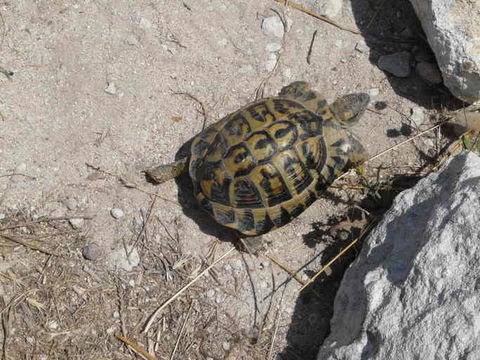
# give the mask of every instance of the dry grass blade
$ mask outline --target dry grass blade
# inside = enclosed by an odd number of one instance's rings
[[[115,337],[124,343],[131,348],[140,355],[148,360],[157,360],[157,358],[146,351],[138,345],[134,343],[122,335],[117,333],[116,335],[115,333]]]
[[[141,188],[134,183],[117,174],[104,170],[97,166],[87,163],[86,162],[86,166],[97,171],[109,176],[111,176],[115,178],[119,181],[126,187],[135,189],[145,194],[149,195],[154,196],[164,201],[169,202],[178,206],[181,206],[178,202],[167,198],[165,198],[157,194],[153,193],[150,192]]]
[[[309,65],[311,64],[311,59],[310,61],[312,51],[316,36],[318,31],[316,30],[315,30],[312,36],[312,37],[309,48],[307,55],[306,60]]]
[[[290,269],[285,265],[280,262],[279,260],[272,256],[267,254],[264,255],[268,258],[268,259],[274,263],[289,274],[298,282],[303,285],[307,284],[298,276],[298,271],[296,272]]]
[[[172,91],[173,94],[177,95],[181,95],[186,96],[195,101],[201,106],[203,119],[202,130],[202,131],[205,129],[208,118],[208,115],[205,104],[195,96],[185,92],[176,92]]]
[[[193,306],[193,302],[192,302],[189,307],[186,317],[183,323],[178,336],[173,350],[170,357],[170,360],[173,360],[182,336],[186,325],[190,316]]]
[[[294,2],[287,0],[273,0],[279,3],[284,4],[296,9],[307,14],[320,20],[330,24],[342,30],[350,32],[354,34],[360,34],[360,32],[342,25],[324,16],[317,14],[314,12],[309,10],[302,7],[298,4]]]
[[[58,257],[62,255],[44,248],[34,244],[24,241],[20,239],[3,234],[0,234],[0,237],[5,239],[16,243],[31,249],[42,252],[43,253],[49,255],[53,255]]]
[[[315,281],[318,276],[319,276],[328,268],[347,251],[354,245],[358,242],[367,231],[372,228],[376,221],[372,221],[370,224],[363,229],[360,235],[356,238],[333,258],[324,266],[311,278],[308,280],[306,284],[301,287],[297,292],[298,293],[302,292],[305,288]]]
[[[0,231],[3,231],[13,229],[30,226],[36,224],[45,222],[58,221],[74,219],[93,219],[93,216],[89,215],[85,215],[80,214],[76,215],[66,216],[56,217],[46,218],[42,218],[35,220],[24,222],[14,225],[3,228],[0,229]]]
[[[151,316],[146,325],[143,331],[144,333],[148,332],[152,324],[160,313],[160,312],[177,298],[190,287],[210,270],[235,250],[235,247],[233,247],[225,253],[206,268],[201,272],[193,279],[183,287],[174,295],[169,299],[162,304]]]

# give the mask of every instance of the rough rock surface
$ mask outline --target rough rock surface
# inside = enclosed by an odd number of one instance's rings
[[[480,2],[461,0],[457,1],[445,0],[410,0],[427,36],[429,42],[435,54],[444,79],[444,83],[456,97],[471,103],[480,99],[480,24],[478,20],[480,16]]]
[[[392,208],[366,241],[358,258],[347,271],[335,300],[335,309],[331,324],[331,333],[320,350],[318,359],[480,359],[480,249],[480,159],[472,153],[464,152],[448,161],[442,170],[423,179],[415,187],[404,192],[397,197]]]

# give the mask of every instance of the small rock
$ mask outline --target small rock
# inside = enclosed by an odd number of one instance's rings
[[[140,263],[140,259],[138,251],[136,248],[127,247],[126,250],[123,246],[118,248],[111,251],[108,255],[108,261],[114,268],[118,269],[122,269],[126,271],[130,271]],[[127,250],[129,253],[129,257],[127,259]]]
[[[206,295],[208,298],[212,298],[214,297],[216,293],[214,289],[211,289],[207,291]]]
[[[244,74],[242,73],[247,73],[252,71],[253,69],[254,68],[250,65],[245,65],[247,66],[243,66],[237,69],[238,72]]]
[[[50,330],[57,330],[59,326],[57,321],[56,320],[52,320],[48,322],[47,321],[46,327]]]
[[[139,22],[139,27],[143,29],[148,29],[152,28],[152,24],[149,20],[145,18],[141,18]]]
[[[343,45],[343,41],[340,39],[339,39],[335,41],[335,45],[336,47],[341,48]]]
[[[265,63],[265,69],[268,71],[273,71],[273,70],[275,67],[277,62],[277,58],[275,54],[273,53],[272,52],[269,56],[268,60]]]
[[[420,107],[415,107],[411,109],[411,113],[409,119],[417,128],[421,125],[423,124],[425,116],[423,109]]]
[[[115,95],[117,91],[116,85],[112,82],[108,82],[110,83],[107,83],[107,87],[103,90],[107,93],[111,95]]]
[[[71,198],[68,198],[65,203],[66,207],[70,210],[75,210],[77,208],[78,204],[78,203],[75,199]]]
[[[272,16],[267,18],[263,19],[261,27],[265,35],[279,37],[279,38],[283,37],[285,31],[284,26],[282,22],[278,16]]]
[[[124,40],[124,43],[128,45],[134,46],[138,45],[138,39],[134,36],[130,36]]]
[[[84,219],[82,218],[73,218],[69,219],[69,222],[72,227],[72,228],[77,229],[81,228],[84,224]]]
[[[415,70],[420,77],[429,83],[434,84],[440,84],[444,81],[443,80],[441,73],[439,69],[435,64],[427,62],[419,62],[416,66]]]
[[[243,263],[241,259],[237,259],[232,262],[232,266],[235,270],[239,270],[243,269]]]
[[[114,311],[112,315],[114,319],[115,317],[116,319],[120,318],[120,314],[119,311]]]
[[[400,77],[406,77],[410,76],[410,64],[411,54],[408,52],[401,52],[392,54],[381,56],[378,61],[378,67],[387,72],[395,76]]]
[[[331,19],[333,19],[337,17],[341,12],[342,11],[343,1],[336,0],[332,0],[312,1],[308,1],[311,2],[316,5],[313,7],[316,7],[317,11],[320,15],[323,15]]]
[[[279,51],[282,47],[283,46],[279,43],[270,43],[266,45],[265,50],[269,52],[275,52]]]
[[[372,88],[371,90],[370,88],[367,92],[370,97],[374,97],[379,95],[379,89],[377,88]]]
[[[355,46],[355,50],[356,50],[362,53],[365,53],[369,51],[369,48],[366,43],[365,40],[361,39]]]
[[[103,254],[103,249],[98,244],[92,243],[83,248],[82,253],[83,257],[88,260],[93,261],[97,261]]]
[[[0,213],[0,221],[5,219],[6,217],[7,216],[3,213]]]
[[[124,216],[124,211],[122,209],[116,208],[112,208],[110,212],[113,218],[118,219]]]
[[[222,345],[223,350],[226,352],[228,352],[230,349],[230,343],[226,342],[223,342]]]

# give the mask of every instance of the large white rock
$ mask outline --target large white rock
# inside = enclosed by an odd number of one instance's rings
[[[449,88],[453,95],[467,102],[471,103],[480,99],[480,0],[410,0],[426,34],[431,47],[436,56],[439,67],[442,72],[445,85]]]
[[[318,359],[370,359],[421,360],[438,359],[480,359],[480,158],[473,154],[464,152],[448,161],[442,170],[423,179],[413,188],[402,192],[395,200],[393,207],[366,240],[358,258],[347,271],[335,300],[334,315],[331,322],[331,333],[321,348]]]

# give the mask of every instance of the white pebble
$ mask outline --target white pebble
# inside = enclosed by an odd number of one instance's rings
[[[268,71],[273,71],[273,70],[275,67],[277,62],[277,58],[275,54],[271,53],[269,56],[268,60],[265,63],[265,69]]]
[[[216,293],[215,290],[211,289],[207,291],[206,295],[208,298],[212,298],[214,297]]]
[[[116,208],[112,208],[110,212],[113,218],[118,219],[124,216],[124,211],[122,209]]]
[[[113,317],[116,318],[120,318],[120,313],[118,311],[114,311],[116,312],[113,312]]]
[[[53,320],[49,321],[46,325],[46,327],[50,330],[54,330],[58,329],[58,325],[59,326],[57,321]]]
[[[107,93],[111,95],[115,95],[117,91],[116,85],[112,82],[108,82],[110,83],[107,83],[107,87],[103,90]]]
[[[78,204],[76,200],[72,198],[68,198],[70,199],[67,199],[65,204],[66,206],[69,210],[73,210],[77,208]]]
[[[278,16],[274,16],[263,19],[261,27],[265,35],[274,36],[279,38],[283,37],[284,31],[284,26],[282,22],[279,18]]]
[[[138,41],[136,37],[134,36],[130,36],[124,40],[125,44],[133,46],[138,45]]]
[[[365,53],[369,51],[369,48],[366,43],[365,40],[361,40],[356,44],[355,48],[358,52]]]
[[[282,47],[283,46],[279,43],[268,43],[265,48],[266,51],[271,52],[275,52],[279,51]]]
[[[373,89],[369,89],[367,92],[369,96],[374,97],[379,95],[379,89],[377,88],[371,88]]]
[[[81,228],[84,224],[84,219],[82,218],[73,218],[68,220],[71,226],[75,229],[77,229]]]
[[[7,216],[3,213],[0,213],[0,220],[4,220],[6,217]]]
[[[423,124],[425,116],[423,109],[420,107],[415,107],[411,109],[411,114],[409,118],[411,122],[413,122],[416,127],[418,127]]]
[[[222,346],[223,350],[227,352],[228,351],[230,350],[230,344],[227,342],[223,342]]]

